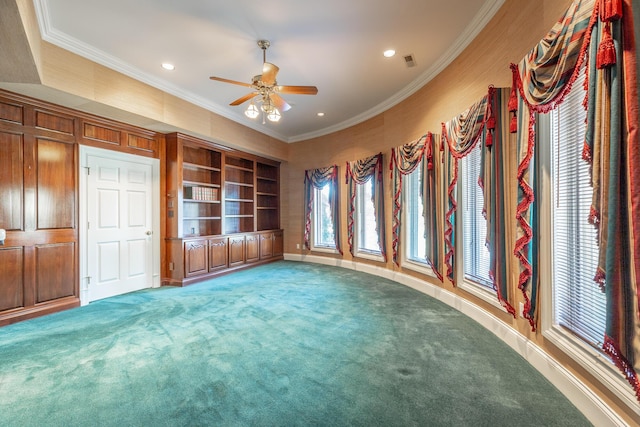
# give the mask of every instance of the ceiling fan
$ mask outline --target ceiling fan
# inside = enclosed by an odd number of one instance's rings
[[[284,112],[292,108],[278,93],[289,94],[316,95],[319,90],[314,86],[285,86],[277,84],[276,78],[279,68],[275,65],[266,61],[266,51],[270,45],[269,40],[258,40],[257,43],[263,52],[263,65],[262,74],[254,76],[251,83],[246,83],[214,76],[210,77],[211,80],[234,84],[251,88],[254,90],[250,93],[245,95],[230,103],[231,106],[237,106],[257,96],[257,102],[261,103],[260,109],[265,113],[270,121],[278,121],[280,118],[280,112]],[[260,113],[253,100],[245,113],[249,118],[256,118]]]

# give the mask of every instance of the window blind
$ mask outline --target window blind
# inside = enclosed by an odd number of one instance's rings
[[[463,264],[465,277],[478,284],[493,289],[489,275],[490,265],[490,254],[485,244],[487,231],[486,222],[482,212],[484,203],[483,191],[478,184],[478,179],[480,175],[481,161],[481,143],[478,143],[477,147],[461,160],[461,168],[463,172],[462,204],[463,228],[462,238],[463,242]]]
[[[561,105],[551,113],[551,138],[553,149],[554,187],[553,242],[553,275],[554,315],[556,324],[563,326],[588,343],[600,349],[604,335],[606,322],[605,316],[606,304],[605,295],[593,279],[596,272],[598,256],[597,237],[596,229],[588,221],[593,192],[590,183],[589,164],[582,160],[586,113],[582,104],[585,95],[583,77],[574,83],[572,91]]]

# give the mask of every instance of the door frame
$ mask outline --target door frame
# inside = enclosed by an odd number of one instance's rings
[[[151,287],[156,288],[161,286],[160,267],[160,184],[160,163],[159,159],[88,146],[80,145],[79,177],[79,233],[80,293],[80,305],[87,305],[89,301],[88,250],[87,216],[88,212],[88,179],[87,171],[88,157],[92,155],[122,161],[143,163],[151,166],[152,170],[152,280]]]

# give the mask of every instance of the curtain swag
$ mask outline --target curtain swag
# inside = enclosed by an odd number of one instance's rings
[[[333,224],[334,238],[336,250],[341,254],[343,254],[340,243],[340,225],[338,183],[338,166],[334,165],[328,167],[306,170],[304,183],[305,187],[305,221],[304,242],[306,249],[311,249],[310,243],[311,225],[311,216],[313,208],[314,194],[314,189],[321,189],[326,185],[330,185],[330,191],[329,200],[331,212],[331,219]]]
[[[450,155],[445,157],[445,173],[448,184],[447,194],[448,206],[445,216],[445,228],[444,232],[445,250],[445,259],[446,277],[455,285],[454,270],[454,243],[455,239],[453,222],[457,204],[455,193],[458,177],[458,160],[469,154],[481,138],[484,127],[491,128],[488,132],[491,136],[486,143],[492,144],[495,121],[491,107],[492,101],[495,91],[494,87],[489,87],[488,94],[463,112],[446,123],[442,123],[442,132],[441,151],[448,151]]]
[[[346,182],[348,186],[348,195],[349,199],[347,224],[348,232],[348,240],[350,253],[354,256],[354,220],[356,189],[356,185],[362,185],[373,179],[373,199],[376,222],[376,229],[378,236],[378,242],[381,254],[386,262],[386,244],[384,220],[383,164],[383,156],[381,153],[367,158],[346,163]]]
[[[517,64],[512,64],[513,86],[509,108],[513,114],[511,127],[518,135],[518,178],[517,232],[514,252],[519,261],[521,270],[518,285],[525,298],[525,315],[534,331],[537,324],[538,275],[536,270],[538,229],[535,199],[538,178],[534,156],[536,113],[548,113],[563,101],[581,70],[585,70],[587,95],[584,104],[587,111],[587,129],[582,157],[591,165],[591,181],[594,192],[589,221],[598,229],[599,262],[593,278],[606,294],[606,327],[603,349],[613,360],[633,388],[640,402],[640,382],[637,375],[640,370],[640,309],[640,289],[636,280],[640,267],[640,199],[640,157],[638,129],[637,53],[631,0],[574,0],[565,14],[538,45]]]
[[[423,210],[422,214],[425,225],[425,230],[431,230],[426,233],[426,259],[437,277],[442,281],[441,265],[437,235],[436,204],[436,192],[434,162],[433,158],[435,139],[433,133],[429,132],[415,141],[392,149],[390,165],[394,199],[392,223],[392,260],[399,266],[399,246],[401,231],[401,223],[402,205],[401,200],[403,176],[413,172],[421,166],[420,196],[423,203]]]

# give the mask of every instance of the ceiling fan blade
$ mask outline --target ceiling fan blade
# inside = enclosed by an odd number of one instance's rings
[[[247,87],[251,87],[252,86],[251,84],[237,81],[223,78],[212,76],[211,75],[210,79],[216,81],[224,82]]]
[[[269,96],[271,101],[273,105],[275,105],[278,110],[282,112],[288,111],[291,107],[284,99],[277,94],[273,93],[272,92]]]
[[[263,65],[262,77],[261,78],[263,84],[267,85],[271,85],[275,84],[276,80],[276,76],[279,70],[277,66],[271,63],[265,62]]]
[[[252,98],[258,94],[257,92],[252,92],[254,93],[250,93],[230,103],[231,106],[236,106],[241,104]]]
[[[317,87],[313,86],[277,86],[277,91],[281,93],[293,94],[312,95],[317,95],[318,91]]]

